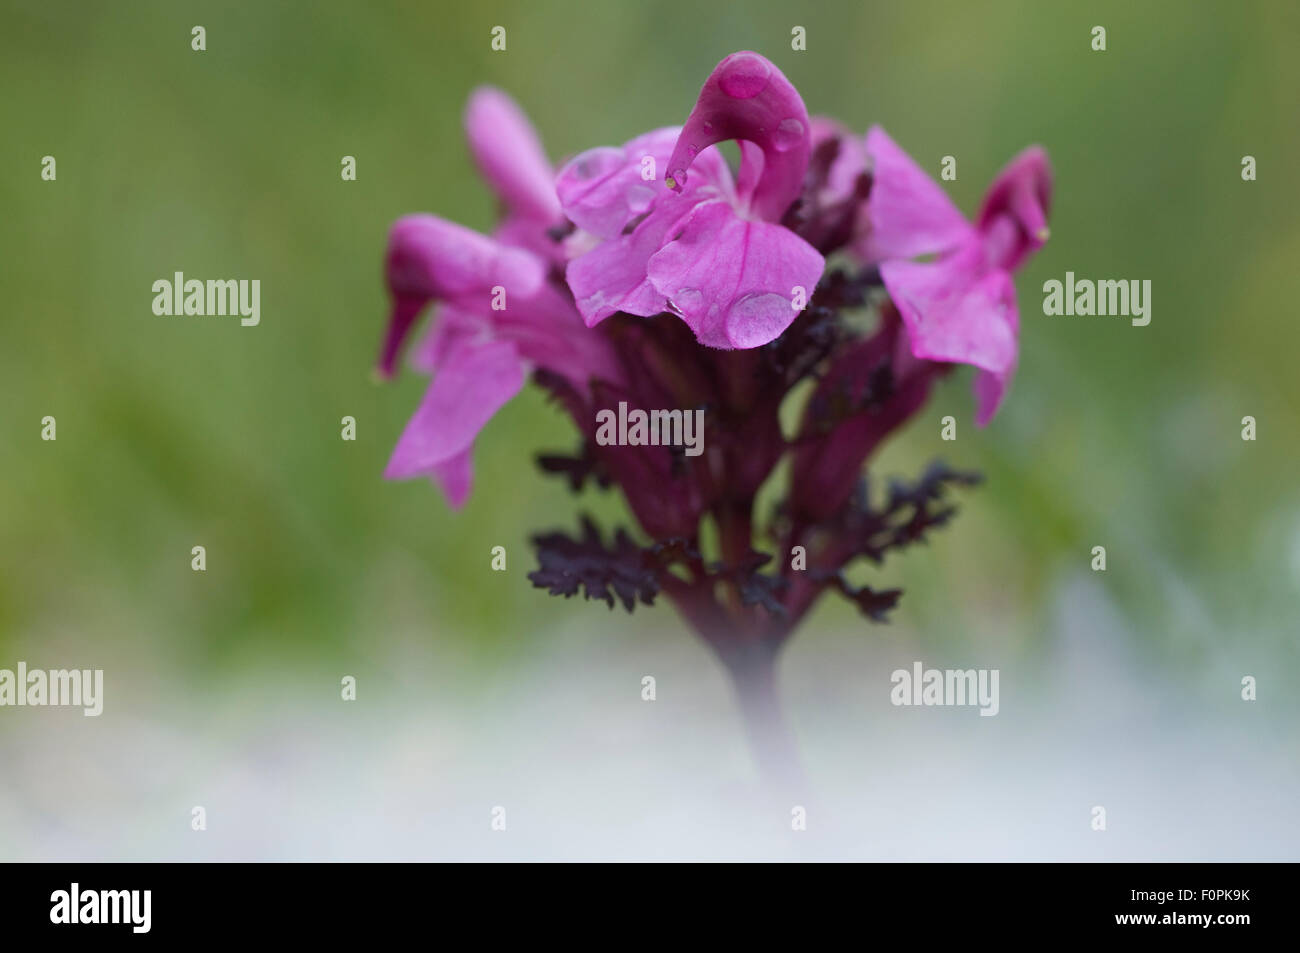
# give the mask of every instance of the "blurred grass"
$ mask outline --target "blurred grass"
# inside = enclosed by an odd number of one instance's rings
[[[1213,640],[1238,641],[1248,653],[1295,658],[1295,598],[1300,569],[1300,496],[1295,485],[1300,394],[1291,365],[1300,346],[1297,187],[1300,11],[1288,0],[1260,4],[1100,3],[1084,8],[1034,3],[736,3],[262,4],[140,3],[76,6],[6,0],[0,30],[0,247],[4,279],[0,387],[0,661],[62,640],[191,669],[277,655],[359,656],[396,627],[427,628],[429,638],[463,639],[486,663],[571,620],[609,639],[647,624],[602,623],[604,609],[551,599],[527,586],[530,532],[575,523],[576,502],[530,464],[535,451],[571,447],[570,427],[532,391],[494,420],[478,443],[476,493],[464,512],[453,515],[430,485],[381,481],[387,455],[424,386],[415,374],[380,388],[369,377],[386,307],[378,269],[387,226],[400,214],[425,209],[482,229],[491,226],[494,200],[474,174],[460,137],[460,108],[473,85],[493,82],[518,97],[556,158],[683,119],[711,66],[734,49],[759,49],[786,71],[811,108],[861,129],[878,121],[929,170],[955,154],[954,199],[970,213],[1001,164],[1031,141],[1048,147],[1057,172],[1052,242],[1020,275],[1021,370],[1001,417],[985,432],[972,428],[968,373],[949,383],[879,464],[885,473],[913,474],[935,454],[989,474],[951,529],[880,577],[909,587],[898,629],[863,629],[861,638],[994,639],[1029,652],[1046,638],[1046,608],[1061,573],[1085,568],[1092,545],[1108,546],[1110,586],[1145,650],[1193,664]],[[1155,314],[1147,329],[1116,319],[1045,319],[1041,283],[1072,269],[1078,276],[1151,279]],[[192,276],[261,279],[262,326],[241,329],[234,319],[154,317],[150,285],[178,269]],[[939,441],[939,418],[953,412],[962,422],[957,443]],[[857,632],[847,608],[826,606],[817,618]],[[509,572],[488,572],[491,546],[508,547]],[[1241,155],[1258,157],[1259,182],[1240,181]],[[190,547],[207,546],[207,575],[190,572]],[[1244,414],[1259,419],[1258,443],[1238,439]],[[1107,26],[1109,50],[1089,50],[1091,25]],[[339,180],[340,156],[357,156],[358,181]],[[793,24],[808,28],[808,52],[788,49]],[[508,52],[489,51],[489,30],[507,26]],[[43,415],[58,417],[58,442],[38,439]],[[339,440],[342,415],[358,419],[358,441]],[[44,154],[58,159],[58,182],[39,179]],[[190,51],[192,25],[206,26],[207,52]]]

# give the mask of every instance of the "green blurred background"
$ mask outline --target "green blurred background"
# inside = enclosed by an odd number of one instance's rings
[[[495,204],[468,161],[459,118],[470,89],[491,82],[518,98],[555,159],[684,119],[713,64],[735,49],[757,49],[784,69],[810,108],[863,131],[878,121],[932,174],[948,153],[959,161],[950,193],[969,214],[1004,161],[1034,141],[1048,148],[1057,174],[1050,243],[1018,277],[1022,323],[1020,371],[1002,414],[986,432],[973,429],[968,371],[955,376],[878,462],[883,474],[914,474],[934,455],[988,474],[951,528],[875,577],[909,589],[893,627],[869,627],[844,606],[825,603],[794,642],[792,658],[811,658],[833,638],[995,648],[1032,659],[1051,636],[1050,604],[1062,575],[1086,571],[1092,545],[1108,547],[1106,586],[1135,655],[1192,675],[1204,659],[1227,650],[1245,671],[1296,663],[1300,520],[1297,460],[1300,251],[1297,180],[1300,7],[1289,0],[1258,4],[877,2],[401,3],[4,3],[0,31],[0,275],[0,664],[133,666],[136,692],[165,677],[218,696],[228,675],[259,666],[293,678],[371,670],[396,642],[412,657],[453,646],[471,673],[566,651],[575,665],[618,644],[654,637],[711,666],[662,606],[632,619],[531,589],[530,532],[574,524],[578,503],[531,464],[535,451],[571,449],[570,425],[532,389],[493,420],[477,444],[475,495],[457,515],[430,484],[382,482],[384,462],[426,382],[414,373],[381,387],[370,376],[386,310],[379,266],[387,228],[399,214],[425,210],[487,230]],[[1151,279],[1154,320],[1144,329],[1120,319],[1043,317],[1040,285],[1069,269],[1081,277]],[[188,276],[261,279],[261,326],[241,329],[236,319],[153,316],[151,283],[180,269]],[[509,572],[487,571],[492,546],[508,547]],[[939,441],[940,416],[961,420],[957,443]],[[190,548],[207,546],[207,573],[190,571]],[[490,29],[507,26],[507,52],[489,50]],[[42,416],[58,418],[58,441],[41,442]],[[41,181],[41,156],[56,156],[58,181]],[[808,51],[790,50],[791,26],[807,28]],[[1258,182],[1240,179],[1244,154],[1258,158]],[[344,414],[359,421],[355,444],[339,439]],[[341,156],[357,157],[357,181],[340,180]],[[1258,419],[1258,442],[1239,439],[1245,414]],[[1107,51],[1090,50],[1092,25],[1107,27]],[[190,50],[193,25],[207,28],[207,51]],[[606,499],[584,503],[609,516],[621,509]]]

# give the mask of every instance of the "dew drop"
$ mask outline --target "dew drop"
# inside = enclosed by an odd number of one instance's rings
[[[779,152],[784,152],[796,146],[802,141],[805,130],[804,124],[797,118],[787,118],[778,125],[773,136],[773,146]]]
[[[703,293],[697,289],[691,288],[681,288],[673,298],[673,303],[676,309],[683,314],[687,314],[698,311],[703,301]]]
[[[788,327],[796,313],[791,307],[790,300],[779,294],[768,292],[747,293],[731,304],[726,320],[728,338],[736,347],[747,348],[760,346],[775,339]]]
[[[755,54],[741,54],[733,57],[723,70],[719,80],[722,91],[728,96],[738,99],[748,99],[757,95],[765,89],[768,84],[771,72],[769,64]]]

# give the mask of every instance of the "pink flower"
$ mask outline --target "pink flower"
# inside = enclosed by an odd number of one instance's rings
[[[865,144],[873,162],[873,181],[867,205],[869,232],[855,247],[865,261],[879,263],[881,276],[906,327],[914,356],[923,360],[972,364],[981,370],[973,384],[977,400],[977,425],[984,426],[994,416],[1017,363],[1019,321],[1012,272],[1046,241],[1051,192],[1051,169],[1043,149],[1031,146],[1010,162],[990,186],[975,226],[968,223],[939,186],[878,127],[870,129]],[[939,257],[926,263],[908,260],[931,253]]]
[[[594,149],[571,160],[558,175],[557,189],[564,212],[585,234],[572,243],[580,253],[568,266],[566,276],[580,312],[591,327],[617,311],[645,317],[668,311],[684,320],[702,344],[716,348],[753,348],[773,341],[791,324],[823,273],[824,259],[816,249],[779,222],[801,191],[811,149],[810,121],[797,91],[773,64],[753,52],[740,52],[723,59],[705,83],[694,108],[682,129],[661,129],[633,139],[621,148]],[[730,139],[741,141],[742,162],[737,183],[717,151],[708,147]]]
[[[839,593],[877,623],[896,607],[902,591],[851,584],[845,570],[924,542],[955,513],[947,493],[979,478],[938,464],[913,483],[892,481],[884,497],[868,492],[864,467],[876,448],[922,408],[934,381],[960,363],[975,365],[979,424],[992,418],[1016,365],[1018,320],[1011,274],[1045,240],[1051,174],[1041,149],[1026,150],[996,179],[972,225],[929,177],[877,127],[861,138],[830,119],[810,118],[797,91],[773,64],[753,52],[729,55],[711,72],[682,128],[653,129],[619,147],[588,150],[553,175],[537,137],[513,101],[493,89],[472,94],[465,126],[475,162],[502,201],[502,219],[489,237],[429,215],[409,215],[392,226],[385,264],[392,309],[379,364],[390,375],[418,317],[435,302],[438,320],[412,361],[434,379],[388,463],[388,477],[431,476],[458,507],[471,491],[473,442],[488,420],[532,378],[572,419],[580,439],[576,455],[545,453],[537,462],[579,492],[589,485],[618,488],[640,532],[606,534],[585,517],[579,537],[553,532],[534,537],[540,566],[528,579],[555,595],[584,597],[631,609],[665,595],[729,669],[764,762],[780,769],[791,750],[776,717],[774,667],[782,645],[824,592]],[[735,177],[715,145],[738,140],[741,162]],[[783,426],[790,403],[808,395],[796,433]],[[868,333],[859,318],[865,310],[879,317]],[[789,484],[771,478],[788,462]]]
[[[464,504],[472,484],[471,450],[477,434],[495,412],[519,391],[531,369],[542,368],[568,381],[577,392],[585,394],[592,375],[616,381],[621,378],[606,341],[588,332],[568,296],[550,273],[558,244],[546,232],[561,221],[551,170],[531,126],[513,101],[495,89],[479,89],[470,97],[465,123],[471,151],[480,169],[502,199],[506,215],[492,238],[431,215],[407,215],[392,226],[386,258],[386,281],[393,301],[389,325],[379,362],[380,374],[391,377],[399,355],[417,319],[431,303],[438,302],[438,323],[414,359],[417,367],[434,375],[425,397],[400,438],[384,474],[392,480],[427,475],[440,485],[454,507]]]

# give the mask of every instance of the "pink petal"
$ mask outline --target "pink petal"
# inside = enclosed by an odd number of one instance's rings
[[[504,310],[467,309],[452,303],[440,303],[430,332],[415,350],[411,363],[417,369],[431,374],[438,371],[466,347],[479,347],[492,340],[513,342],[521,359],[564,377],[577,388],[584,389],[589,379],[595,377],[611,382],[620,382],[623,372],[606,337],[591,333],[578,314],[570,297],[549,283],[542,283],[532,295],[508,297]]]
[[[972,388],[975,395],[977,408],[976,421],[977,426],[984,427],[994,418],[1014,372],[1014,364],[1009,370],[999,373],[980,370],[974,379]]]
[[[754,194],[762,180],[765,163],[764,150],[757,144],[747,140],[741,140],[738,144],[741,157],[737,178],[735,208],[750,208],[754,199]],[[691,183],[693,186],[697,176],[691,176]]]
[[[472,342],[486,340],[491,334],[487,320],[479,314],[445,303],[437,306],[429,333],[414,350],[410,362],[412,367],[425,373],[432,374],[439,370],[451,355],[461,347]]]
[[[988,270],[983,264],[982,248],[976,245],[933,263],[887,262],[881,266],[881,276],[907,328],[914,356],[929,360],[972,365],[985,371],[976,387],[979,406],[976,422],[982,427],[993,417],[1017,361],[1018,315],[1014,285],[1008,273],[999,269]]]
[[[474,231],[436,217],[424,214],[407,216],[396,222],[390,232],[386,261],[386,277],[393,303],[387,334],[379,360],[379,371],[385,378],[394,372],[397,356],[417,317],[429,302],[436,299],[490,307],[494,287],[504,287],[509,295],[525,296],[536,291],[545,278],[546,264],[529,252],[501,244]]]
[[[468,451],[480,430],[495,413],[523,387],[525,368],[514,345],[509,342],[494,341],[460,348],[450,355],[432,382],[419,407],[402,434],[385,471],[386,479],[401,479],[435,473],[435,468]]]
[[[794,200],[799,196],[811,149],[810,124],[806,108],[796,89],[773,63],[756,53],[742,50],[723,59],[706,80],[668,160],[668,185],[676,191],[684,187],[689,180],[687,170],[714,144],[733,139],[753,143],[761,149],[763,164],[760,176],[743,169],[741,177],[747,186],[753,183],[750,207],[756,215],[767,221],[779,221]],[[746,165],[753,165],[754,153],[746,155]]]
[[[539,139],[524,113],[508,95],[492,87],[479,87],[471,95],[465,111],[464,124],[471,152],[480,171],[512,212],[545,225],[554,223],[560,219],[560,204],[555,192],[553,174]]]
[[[492,315],[496,338],[513,342],[522,358],[565,378],[577,389],[584,391],[589,380],[594,377],[610,382],[620,382],[623,373],[607,337],[591,332],[575,309],[572,297],[545,283],[531,296],[510,299],[506,308]]]
[[[468,499],[472,486],[473,471],[471,450],[467,449],[461,453],[432,466],[428,475],[442,490],[452,508],[460,509]]]
[[[1052,171],[1047,155],[1041,147],[1031,146],[1020,153],[999,173],[987,192],[978,220],[978,227],[988,237],[989,253],[995,265],[1013,271],[1029,256],[1043,246],[1049,236],[1048,221],[1052,192]],[[1009,222],[1016,226],[1005,234],[999,226]]]
[[[865,260],[872,263],[895,259],[903,259],[942,252],[956,247],[970,236],[972,228],[938,184],[929,176],[879,127],[870,128],[866,138],[866,149],[874,163],[872,184],[867,203],[870,231],[858,251]]]
[[[680,132],[674,127],[655,130],[633,139],[621,147],[604,147],[588,150],[566,163],[557,176],[556,189],[565,215],[581,229],[605,239],[616,238],[635,220],[649,213],[665,195],[662,182],[669,155]],[[701,186],[731,192],[731,176],[722,156],[714,155],[706,159]]]
[[[573,294],[577,307],[588,327],[592,327],[607,317],[619,311],[640,316],[652,316],[667,309],[667,299],[647,278],[648,262],[662,247],[679,222],[696,207],[697,199],[693,194],[680,196],[665,192],[666,197],[657,201],[655,209],[631,232],[602,243],[569,263],[566,272],[566,281]]]
[[[540,259],[554,266],[562,266],[567,260],[564,245],[549,234],[549,227],[543,228],[537,220],[511,212],[492,230],[491,238],[504,245],[529,251]]]
[[[545,265],[534,256],[519,249],[504,245],[475,231],[430,215],[420,214],[401,218],[391,229],[387,257],[387,277],[390,290],[397,296],[453,299],[489,291],[498,284],[517,294],[525,295],[534,291],[545,278]]]
[[[649,260],[648,271],[649,280],[693,330],[701,344],[719,348],[754,348],[778,337],[799,313],[793,306],[796,286],[804,289],[805,299],[811,296],[824,268],[824,258],[806,242],[780,225],[741,219],[727,203],[720,201],[700,204],[679,227],[682,233]]]

